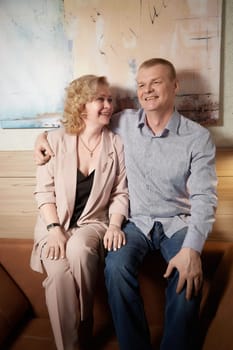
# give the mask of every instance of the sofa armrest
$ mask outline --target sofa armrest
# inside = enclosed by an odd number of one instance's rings
[[[32,308],[35,316],[38,317],[48,318],[48,313],[45,301],[45,294],[42,282],[45,278],[47,274],[43,274],[33,271],[30,267],[30,258],[33,245],[33,239],[20,239],[0,238],[0,262],[5,269],[10,275],[17,285],[23,292],[26,297],[29,301]]]
[[[9,275],[5,270],[1,264],[0,267],[0,348],[4,343],[9,336],[14,332],[19,324],[22,324],[22,322],[26,316],[30,311],[30,305],[28,301],[22,292],[15,283]]]
[[[208,298],[206,305],[206,312],[208,309],[208,318],[207,313],[203,315],[205,323],[203,326],[208,329],[205,338],[203,346],[203,350],[227,350],[232,348],[233,340],[233,304],[232,300],[233,294],[233,245],[231,243],[223,256],[212,281]]]

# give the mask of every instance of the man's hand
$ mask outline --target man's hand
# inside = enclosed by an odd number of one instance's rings
[[[47,137],[47,132],[43,132],[37,136],[35,143],[34,152],[34,160],[37,165],[42,165],[48,162],[51,157],[55,155],[54,154],[48,142]]]
[[[126,240],[124,232],[118,227],[114,225],[110,225],[105,234],[103,241],[105,249],[106,249],[109,251],[113,250],[116,251],[116,250],[121,248],[122,246],[126,244]]]
[[[190,248],[182,248],[169,262],[168,266],[164,275],[165,278],[168,278],[171,274],[174,268],[178,269],[179,274],[179,278],[176,291],[179,294],[186,284],[186,300],[190,300],[193,294],[197,296],[199,292],[202,285],[203,279],[203,275],[200,254],[196,251]]]

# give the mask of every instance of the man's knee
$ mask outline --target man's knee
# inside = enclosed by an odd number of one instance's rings
[[[124,275],[125,267],[128,264],[123,260],[125,259],[121,256],[120,251],[111,251],[113,252],[108,252],[106,257],[105,260],[105,271],[104,269],[105,274],[105,278],[108,280],[114,279],[114,281],[119,280],[120,277]]]

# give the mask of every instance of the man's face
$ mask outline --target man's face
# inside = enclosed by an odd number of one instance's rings
[[[156,111],[160,113],[164,113],[174,107],[174,103],[176,92],[178,88],[176,79],[172,79],[170,72],[169,67],[159,64],[148,68],[143,68],[139,69],[137,77],[137,90],[138,98],[142,108],[147,112]]]

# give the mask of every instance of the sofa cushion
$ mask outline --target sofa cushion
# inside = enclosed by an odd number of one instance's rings
[[[10,348],[12,350],[42,350],[40,349],[49,350],[56,350],[56,348],[50,323],[48,318],[34,318],[29,321],[21,330],[19,335],[11,345]]]
[[[17,325],[22,324],[22,322],[27,316],[30,312],[30,305],[23,293],[18,287],[5,270],[1,264],[0,267],[0,326],[0,347],[11,333],[16,329]]]

